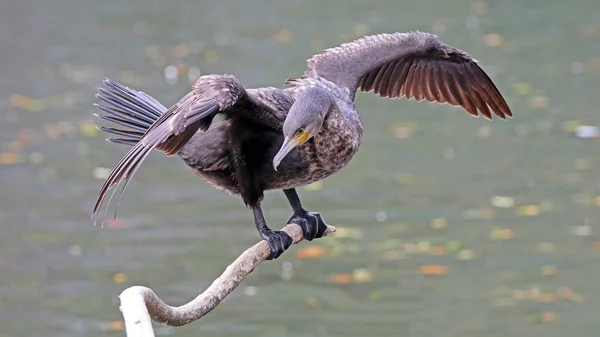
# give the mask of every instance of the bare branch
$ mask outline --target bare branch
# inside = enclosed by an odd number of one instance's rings
[[[216,307],[220,302],[238,286],[245,277],[249,274],[263,261],[269,256],[270,250],[266,241],[262,240],[241,254],[204,292],[188,303],[178,307],[172,307],[163,302],[150,288],[139,286],[133,286],[124,290],[120,295],[121,304],[120,308],[124,317],[127,337],[154,337],[151,320],[173,326],[180,326],[188,324],[201,318]],[[295,224],[288,224],[282,230],[292,237],[294,245],[303,240],[303,234],[301,228]],[[324,235],[335,232],[336,228],[328,225]]]

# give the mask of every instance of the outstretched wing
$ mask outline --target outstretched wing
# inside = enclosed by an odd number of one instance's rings
[[[328,49],[307,61],[308,68],[303,76],[308,77],[322,77],[347,90],[353,99],[357,89],[367,92],[372,91],[382,97],[396,98],[405,96],[419,101],[425,99],[431,102],[448,103],[454,106],[460,106],[475,117],[481,114],[488,119],[492,118],[491,110],[500,118],[512,117],[512,112],[494,83],[469,54],[461,50],[444,44],[433,34],[422,32],[410,32],[367,36],[335,48]]]
[[[147,156],[155,149],[163,152],[170,156],[176,154],[190,139],[199,130],[207,130],[210,126],[214,117],[218,113],[227,113],[235,111],[248,114],[247,117],[259,119],[267,115],[271,108],[268,104],[261,101],[259,94],[265,95],[268,93],[260,92],[248,94],[242,85],[234,76],[228,75],[204,75],[194,83],[190,92],[167,110],[151,124],[138,141],[121,160],[112,171],[102,186],[93,211],[93,217],[96,217],[109,189],[125,180],[119,199],[120,200],[130,180]],[[272,116],[270,119],[265,117],[263,122],[267,125],[279,123],[279,129],[284,121]],[[109,204],[116,191],[116,187],[108,202]],[[252,112],[257,112],[253,117]]]

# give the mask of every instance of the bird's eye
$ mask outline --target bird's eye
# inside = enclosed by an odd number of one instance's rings
[[[302,135],[304,133],[304,129],[303,128],[299,128],[301,129],[298,129],[296,133],[299,135]]]

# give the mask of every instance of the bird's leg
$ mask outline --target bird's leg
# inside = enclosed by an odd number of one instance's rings
[[[292,243],[292,239],[289,235],[282,231],[273,231],[268,227],[259,203],[258,203],[251,206],[253,212],[255,224],[258,231],[262,238],[268,242],[271,252],[270,256],[267,258],[270,260],[278,258],[283,252],[289,248]]]
[[[327,225],[321,216],[319,212],[307,212],[302,206],[296,190],[293,188],[283,190],[292,208],[294,213],[287,223],[293,223],[297,224],[303,229],[304,239],[310,241],[316,238],[322,237],[327,227]]]

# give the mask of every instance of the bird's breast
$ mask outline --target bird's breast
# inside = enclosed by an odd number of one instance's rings
[[[345,129],[343,130],[337,130],[334,132],[325,132],[314,139],[314,145],[316,154],[315,159],[315,166],[324,172],[324,174],[328,175],[336,172],[348,164],[358,150],[360,143],[360,135]]]
[[[290,153],[289,157],[284,159],[278,169],[266,182],[266,189],[281,189],[292,188],[307,185],[325,178],[337,172],[347,165],[357,151],[360,145],[360,134],[350,134],[343,132],[334,132],[330,134],[327,132],[323,132],[308,142],[297,148]]]

